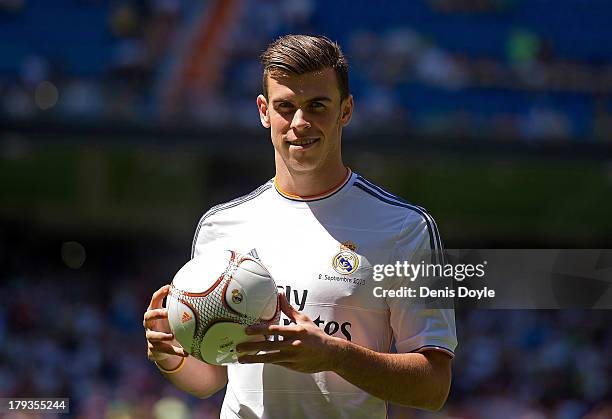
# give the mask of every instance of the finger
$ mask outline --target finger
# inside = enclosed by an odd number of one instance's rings
[[[161,342],[148,342],[148,347],[151,352],[156,353],[161,353],[182,356],[180,357],[185,357],[190,356],[184,348],[165,343]]]
[[[148,310],[153,309],[162,308],[162,304],[163,300],[168,293],[170,288],[170,285],[164,285],[155,292],[152,296],[150,304],[148,308]]]
[[[251,325],[246,327],[244,332],[248,335],[267,335],[271,332],[269,331],[270,325],[264,324],[263,324],[259,324],[255,325]]]
[[[286,297],[285,293],[280,292],[279,295],[279,303],[282,311],[292,320],[298,324],[298,320],[310,321],[310,318],[306,315],[299,311],[291,305]]]
[[[284,367],[293,371],[302,372],[304,372],[295,367],[297,367],[299,364],[298,364],[294,362],[274,362],[274,365],[276,365]]]
[[[147,310],[144,314],[143,326],[147,329],[153,328],[153,322],[156,320],[164,319],[168,317],[168,310],[164,308],[156,309]]]
[[[171,341],[174,339],[174,335],[170,333],[167,333],[150,330],[147,330],[145,336],[146,334],[146,339],[151,342],[156,342]]]
[[[290,304],[287,299],[285,293],[281,292],[280,294],[279,292],[279,301],[280,307],[282,312],[286,315],[292,320],[296,321],[295,314],[298,313]]]
[[[256,325],[248,326],[245,330],[246,335],[258,335],[275,336],[292,337],[296,337],[300,335],[305,332],[304,326],[296,325],[292,325],[284,326],[278,325],[272,324],[274,325]]]
[[[284,340],[282,341],[268,341],[246,342],[241,343],[235,347],[238,352],[272,351],[284,349],[290,349],[295,347],[292,340]]]
[[[247,355],[239,356],[238,359],[239,363],[245,364],[258,363],[267,363],[286,362],[290,362],[294,358],[295,354],[294,352],[281,351],[281,352],[268,353],[264,354],[254,355]]]

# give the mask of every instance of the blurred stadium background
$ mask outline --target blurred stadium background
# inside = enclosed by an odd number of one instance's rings
[[[72,397],[72,416],[82,418],[216,418],[223,394],[201,401],[172,389],[146,359],[141,320],[150,295],[188,259],[193,231],[200,215],[212,205],[245,193],[274,175],[268,132],[260,128],[255,102],[262,81],[258,55],[269,41],[284,33],[322,33],[340,42],[349,58],[356,113],[343,141],[351,168],[427,209],[435,216],[448,248],[609,248],[612,239],[612,3],[607,0],[417,0],[402,2],[295,0],[0,0],[0,339],[0,396]],[[612,418],[612,311],[475,311],[457,312],[459,341],[452,394],[444,411],[436,415],[391,407],[391,418]]]

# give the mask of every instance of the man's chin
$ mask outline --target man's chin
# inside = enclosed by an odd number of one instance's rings
[[[293,157],[291,157],[288,162],[288,167],[291,172],[298,173],[307,173],[315,171],[318,167],[317,163],[314,159],[310,158],[301,158],[297,159]]]

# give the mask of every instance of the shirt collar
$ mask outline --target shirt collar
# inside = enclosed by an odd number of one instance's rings
[[[327,198],[333,195],[343,188],[349,181],[351,179],[352,173],[351,169],[347,167],[347,172],[345,177],[337,184],[330,189],[321,193],[316,195],[302,196],[291,194],[281,190],[275,178],[274,179],[274,185],[276,190],[281,196],[285,198],[293,201],[306,202],[315,201]]]

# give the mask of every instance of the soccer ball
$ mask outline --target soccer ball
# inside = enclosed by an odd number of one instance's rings
[[[210,364],[221,365],[237,362],[236,345],[244,341],[263,340],[262,336],[246,335],[245,329],[248,325],[261,324],[278,324],[280,313],[276,284],[265,267],[254,257],[229,250],[213,250],[191,260],[180,269],[173,279],[167,300],[168,318],[171,329],[176,339],[191,356]]]

